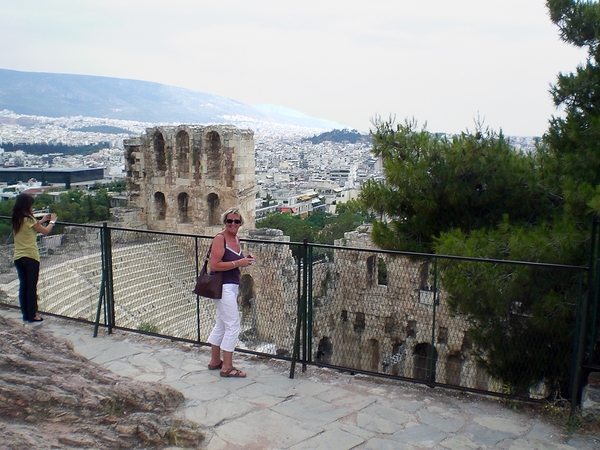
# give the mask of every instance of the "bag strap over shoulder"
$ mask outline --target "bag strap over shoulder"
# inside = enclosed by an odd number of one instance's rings
[[[210,259],[210,255],[212,248],[212,242],[208,250],[206,257],[206,261],[208,261]],[[224,249],[226,249],[226,240],[225,236],[221,233],[217,233],[222,235],[224,239]]]

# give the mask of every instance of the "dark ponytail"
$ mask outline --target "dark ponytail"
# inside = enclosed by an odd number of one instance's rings
[[[17,234],[21,227],[26,217],[34,218],[34,217],[31,211],[34,203],[34,197],[27,193],[22,193],[17,196],[13,209],[12,216],[12,226],[14,234]]]

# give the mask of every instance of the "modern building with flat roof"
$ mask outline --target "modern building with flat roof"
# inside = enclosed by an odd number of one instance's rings
[[[55,184],[64,184],[67,189],[70,189],[72,183],[82,183],[90,181],[101,181],[104,177],[104,168],[84,168],[80,169],[60,168],[50,168],[44,169],[27,167],[29,168],[0,168],[0,182],[15,184],[19,182],[27,182],[32,178],[44,184],[50,183]]]

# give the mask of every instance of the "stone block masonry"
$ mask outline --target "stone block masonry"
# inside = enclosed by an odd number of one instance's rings
[[[130,205],[138,208],[140,213],[139,220],[147,225],[147,229],[174,232],[212,235],[221,230],[220,214],[230,207],[238,206],[244,214],[246,230],[255,228],[255,176],[253,132],[226,125],[221,126],[181,125],[149,128],[142,136],[124,141],[126,155],[127,187],[130,197]]]

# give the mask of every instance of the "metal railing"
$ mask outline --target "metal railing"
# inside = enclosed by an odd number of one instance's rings
[[[291,242],[269,239],[242,239],[245,252],[255,254],[256,264],[242,270],[239,299],[242,329],[237,350],[291,361],[291,378],[298,362],[305,368],[307,364],[511,398],[545,399],[553,392],[572,399],[574,404],[580,401],[582,372],[594,351],[593,340],[597,296],[588,267],[472,258]],[[158,335],[204,345],[214,324],[214,301],[193,294],[194,283],[213,237],[111,227],[61,223],[57,230],[62,238],[46,248],[38,287],[40,311],[83,320],[111,330],[115,327]],[[9,256],[11,244],[4,244],[0,266],[0,302],[18,306],[18,279]]]

